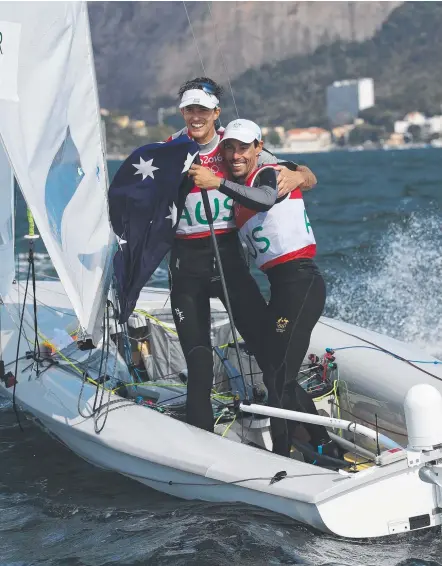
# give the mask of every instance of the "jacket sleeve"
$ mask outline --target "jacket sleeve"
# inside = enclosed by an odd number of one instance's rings
[[[277,172],[273,169],[266,169],[257,176],[253,187],[249,187],[229,180],[223,180],[219,188],[219,191],[229,196],[239,203],[246,207],[259,212],[263,212],[268,210],[275,204],[277,197]]]

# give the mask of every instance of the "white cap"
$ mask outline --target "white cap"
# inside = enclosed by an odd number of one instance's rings
[[[203,90],[199,89],[191,89],[184,92],[180,103],[179,108],[182,108],[191,105],[199,105],[207,108],[212,109],[216,108],[219,104],[219,100],[215,95],[207,93]]]
[[[243,119],[238,119],[229,123],[226,128],[223,136],[222,141],[229,139],[235,139],[245,143],[250,143],[257,139],[258,143],[262,139],[261,130],[257,124],[249,120]]]

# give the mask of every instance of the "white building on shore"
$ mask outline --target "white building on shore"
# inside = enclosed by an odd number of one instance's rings
[[[442,137],[442,115],[436,115],[431,117],[427,117],[423,114],[415,111],[416,112],[411,112],[406,115],[403,120],[396,121],[394,124],[394,132],[398,134],[406,134],[411,126],[420,126],[423,136],[430,136],[436,134],[440,137]]]
[[[340,125],[353,123],[360,111],[374,106],[375,100],[373,78],[360,78],[362,79],[336,81],[331,85],[327,87],[326,95],[327,115],[332,125],[336,126]]]
[[[330,150],[332,146],[331,133],[323,128],[313,127],[307,128],[297,128],[286,131],[285,136],[285,141],[283,151],[297,153],[320,152]]]

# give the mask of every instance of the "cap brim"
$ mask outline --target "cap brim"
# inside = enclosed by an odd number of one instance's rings
[[[217,105],[213,103],[200,103],[202,102],[197,103],[191,100],[187,101],[184,101],[180,103],[179,107],[180,109],[188,106],[194,105],[203,107],[211,110],[216,109]]]
[[[241,132],[243,133],[236,134],[224,135],[220,143],[221,143],[229,139],[234,139],[239,141],[245,143],[249,144],[253,142],[258,139],[251,133],[248,136],[246,132]]]

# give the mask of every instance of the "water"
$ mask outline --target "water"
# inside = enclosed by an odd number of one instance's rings
[[[288,519],[263,511],[238,505],[215,505],[199,502],[186,502],[156,492],[115,474],[104,472],[84,462],[42,431],[31,420],[24,423],[24,434],[19,430],[10,403],[0,398],[0,566],[108,566],[112,564],[198,566],[297,564],[332,566],[442,566],[440,530],[413,533],[376,541],[348,541],[317,533]],[[418,344],[431,354],[442,356],[442,302],[440,297],[442,233],[441,226],[442,190],[442,151],[438,149],[422,150],[356,152],[307,155],[305,160],[318,176],[320,185],[306,196],[306,202],[318,245],[318,264],[324,273],[328,288],[326,314]],[[56,275],[40,241],[37,261],[39,277]],[[18,244],[20,255],[19,268],[23,275],[27,269],[25,241],[20,238]],[[165,288],[167,270],[162,265],[151,283]],[[17,226],[17,235],[25,233],[24,205],[21,199],[18,203],[23,219]],[[255,272],[263,292],[267,293],[266,278]],[[347,513],[363,513],[363,509],[342,509]],[[110,173],[114,173],[118,164],[110,162]]]

